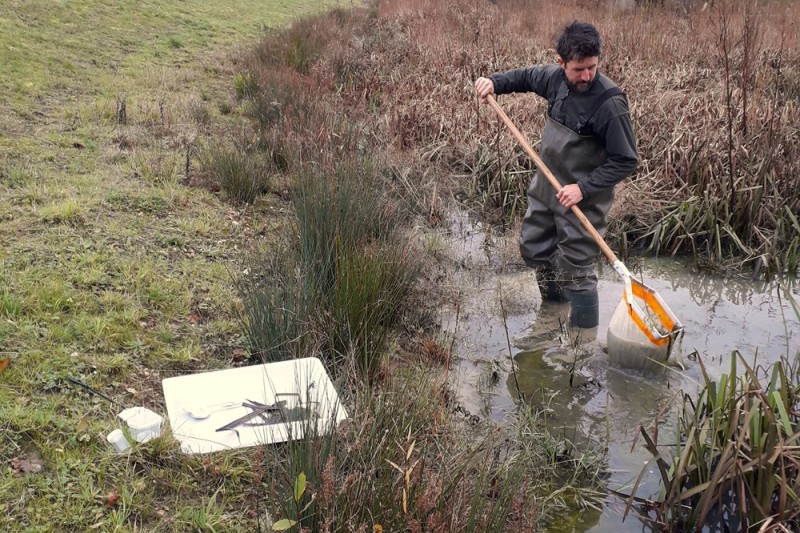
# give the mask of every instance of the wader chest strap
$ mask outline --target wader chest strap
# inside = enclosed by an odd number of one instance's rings
[[[605,101],[617,95],[624,94],[622,90],[618,87],[611,87],[599,95],[587,112],[581,115],[579,120],[574,129],[579,135],[585,135],[584,130],[588,124],[588,122]]]

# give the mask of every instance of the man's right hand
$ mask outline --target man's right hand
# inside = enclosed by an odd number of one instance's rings
[[[485,77],[481,77],[476,80],[475,85],[476,91],[480,99],[483,103],[487,103],[487,96],[494,95],[494,85],[491,79]]]

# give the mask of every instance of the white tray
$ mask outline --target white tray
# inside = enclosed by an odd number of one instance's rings
[[[167,378],[162,381],[164,395],[170,426],[184,453],[204,453],[280,442],[303,437],[307,427],[321,435],[329,432],[348,415],[339,402],[337,393],[321,361],[316,358],[301,359]],[[220,427],[253,411],[243,406],[216,410],[204,419],[194,419],[183,409],[192,406],[207,406],[229,402],[241,403],[249,400],[269,405],[275,403],[277,394],[279,400],[287,400],[287,407],[304,407],[308,417],[304,420],[264,424],[262,419],[257,418],[232,430],[216,431]]]

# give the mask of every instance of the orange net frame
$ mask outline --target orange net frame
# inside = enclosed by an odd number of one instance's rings
[[[655,291],[634,279],[630,279],[631,289],[633,296],[641,300],[644,304],[645,310],[635,302],[626,301],[629,316],[637,326],[648,338],[655,345],[662,346],[672,341],[676,335],[682,331],[683,327],[674,314]],[[623,300],[628,300],[626,292],[623,296]]]

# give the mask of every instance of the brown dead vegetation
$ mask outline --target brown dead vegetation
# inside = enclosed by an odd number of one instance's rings
[[[627,12],[596,2],[448,1],[399,0],[374,2],[366,9],[338,10],[267,37],[247,62],[259,85],[250,108],[263,127],[262,138],[286,158],[288,171],[308,163],[331,162],[359,154],[381,158],[401,190],[428,214],[454,192],[465,191],[488,213],[504,213],[494,219],[511,225],[522,208],[531,165],[489,110],[477,104],[472,86],[476,77],[500,70],[554,61],[553,39],[563,25],[574,19],[592,20],[604,34],[605,48],[601,69],[627,92],[638,137],[641,163],[634,177],[622,186],[610,237],[631,246],[657,253],[694,253],[699,263],[714,265],[749,262],[758,271],[774,272],[796,271],[800,247],[798,175],[800,171],[800,53],[794,26],[800,16],[787,2],[731,2],[642,5]],[[501,98],[506,111],[535,144],[543,123],[544,103],[532,95],[514,95]]]

